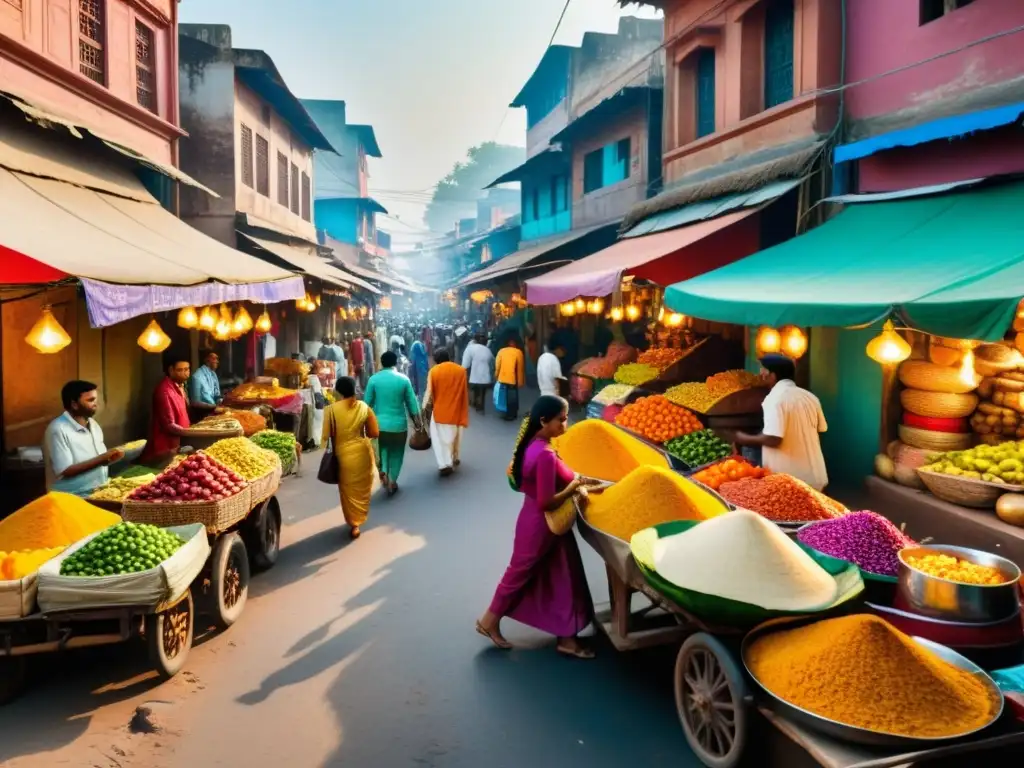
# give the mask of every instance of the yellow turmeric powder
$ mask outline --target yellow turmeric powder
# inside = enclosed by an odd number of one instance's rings
[[[669,464],[665,455],[614,426],[598,419],[588,419],[574,425],[551,443],[561,459],[574,471],[582,475],[611,482],[617,482],[639,466],[653,466],[668,468]]]
[[[587,522],[612,536],[628,542],[636,532],[658,524],[679,520],[702,520],[724,513],[728,509],[710,494],[671,470],[659,467],[643,466],[632,471],[623,479],[603,492],[591,495],[585,514]]]
[[[975,676],[946,662],[878,617],[859,614],[822,621],[795,629],[775,632],[756,639],[747,651],[746,664],[758,682],[775,695],[796,706],[841,723],[883,733],[922,738],[953,737],[989,724],[1000,704]]]
[[[120,516],[97,507],[74,495],[58,492],[51,492],[26,505],[0,522],[0,550],[10,552],[47,549],[70,545],[91,534],[104,529],[121,521]]]

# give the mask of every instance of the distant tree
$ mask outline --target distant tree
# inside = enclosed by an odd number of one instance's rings
[[[503,174],[525,161],[525,148],[487,142],[469,149],[466,161],[457,162],[450,173],[439,182],[424,215],[425,222],[432,231],[442,233],[451,230],[459,219],[475,217],[476,213],[476,202],[483,192],[484,187]]]

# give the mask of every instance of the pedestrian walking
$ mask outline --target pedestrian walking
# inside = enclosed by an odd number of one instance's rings
[[[396,370],[397,357],[393,351],[387,351],[381,357],[382,370],[369,379],[364,399],[366,404],[376,416],[379,428],[377,465],[381,481],[389,497],[398,492],[398,479],[402,469],[408,436],[408,421],[412,419],[418,431],[420,427],[419,420],[420,409],[410,380]]]
[[[466,348],[462,358],[462,367],[468,371],[469,379],[470,403],[473,408],[482,415],[485,411],[485,404],[488,390],[492,382],[492,367],[494,363],[494,356],[485,344],[487,338],[482,334],[478,334]]]
[[[449,477],[460,463],[459,451],[462,432],[469,424],[468,392],[466,372],[461,366],[451,362],[448,350],[442,347],[435,352],[435,366],[429,371],[423,405],[423,412],[431,414],[429,429],[433,449],[441,477]]]
[[[557,345],[553,338],[546,350],[539,358],[537,364],[537,380],[541,395],[561,396],[560,388],[565,380],[563,373],[561,360],[564,356],[565,352],[563,348]]]
[[[422,397],[425,390],[427,376],[429,368],[429,361],[427,345],[421,340],[417,340],[411,345],[410,356],[410,379],[413,385],[414,392],[418,398]]]
[[[519,346],[518,340],[514,337],[507,340],[507,345],[498,352],[495,362],[495,377],[497,384],[501,389],[497,399],[504,402],[503,420],[508,421],[514,421],[518,419],[519,404],[519,389],[525,386],[525,358]]]
[[[558,536],[548,527],[544,512],[554,511],[575,495],[585,504],[587,491],[579,477],[557,457],[551,445],[552,440],[565,432],[568,409],[566,401],[558,397],[541,396],[534,405],[514,452],[511,471],[513,483],[525,496],[517,521],[511,560],[488,609],[476,624],[476,632],[488,638],[498,649],[509,650],[513,645],[502,635],[500,621],[507,617],[556,636],[558,653],[589,660],[595,655],[578,641],[577,635],[592,622],[593,605],[577,543],[572,531]]]
[[[357,540],[368,517],[374,477],[374,452],[371,441],[379,437],[379,428],[375,414],[365,402],[356,400],[356,381],[350,377],[341,377],[336,384],[336,391],[341,399],[325,410],[323,441],[330,439],[333,451],[339,467],[339,494],[343,515],[350,528],[350,537]]]

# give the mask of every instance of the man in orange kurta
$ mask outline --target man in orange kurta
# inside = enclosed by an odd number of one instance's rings
[[[429,372],[422,410],[431,412],[430,433],[433,449],[442,478],[451,475],[459,464],[459,445],[462,433],[469,423],[469,408],[467,372],[463,367],[450,361],[448,350],[442,347],[436,351],[434,357],[436,365]]]

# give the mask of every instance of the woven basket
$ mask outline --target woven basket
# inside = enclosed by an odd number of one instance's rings
[[[901,421],[904,425],[920,429],[941,432],[966,434],[971,431],[970,421],[966,417],[957,418],[922,416],[908,410],[904,410]]]
[[[248,489],[251,495],[250,507],[254,507],[261,503],[272,496],[276,493],[280,485],[282,474],[282,468],[278,462],[273,470],[262,477],[249,481],[249,485]]]
[[[1019,488],[1019,486],[994,483],[976,479],[953,476],[921,469],[916,470],[922,481],[932,494],[941,500],[967,507],[982,509],[994,508],[996,501],[1001,495]]]
[[[944,393],[914,389],[905,389],[900,394],[901,404],[905,410],[919,416],[939,418],[962,418],[970,416],[978,406],[979,398],[973,394],[964,394]]]
[[[975,389],[980,381],[980,377],[969,385],[961,381],[959,368],[940,366],[923,360],[907,360],[899,367],[899,379],[904,386],[914,389],[940,393],[965,394]],[[919,415],[934,415],[923,413]]]
[[[199,523],[203,524],[209,533],[217,534],[227,530],[248,516],[253,506],[250,487],[248,486],[242,491],[227,499],[215,502],[203,503],[178,503],[125,501],[122,515],[125,521],[149,524],[161,527],[168,527]]]
[[[969,434],[962,434],[939,432],[920,429],[899,424],[898,431],[900,440],[907,445],[925,450],[941,452],[967,449],[972,446],[973,437]]]

